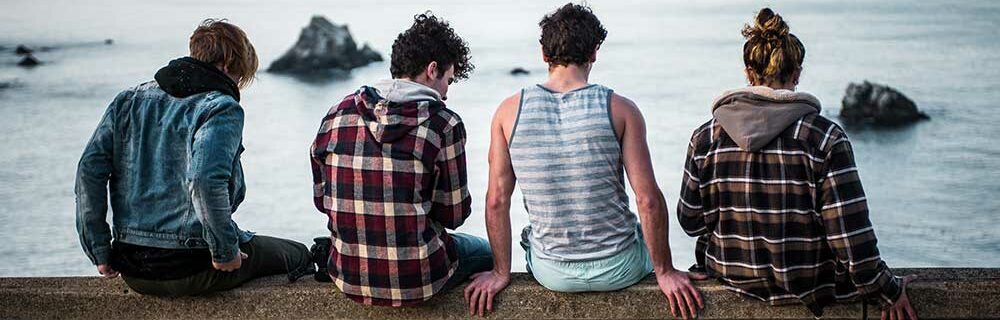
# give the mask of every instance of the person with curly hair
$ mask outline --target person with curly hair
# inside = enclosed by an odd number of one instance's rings
[[[590,8],[570,3],[547,15],[540,22],[543,59],[549,66],[549,77],[545,83],[527,87],[503,101],[495,112],[491,132],[486,218],[489,239],[495,256],[493,270],[473,275],[473,281],[464,291],[472,313],[493,309],[493,299],[510,283],[511,240],[510,202],[515,183],[520,184],[530,222],[521,235],[521,244],[525,250],[528,269],[539,283],[551,290],[563,292],[612,291],[631,286],[653,272],[674,316],[694,317],[703,303],[688,274],[673,268],[668,240],[668,214],[665,200],[655,180],[647,144],[644,120],[636,104],[602,85],[589,83],[589,76],[607,32]],[[635,192],[641,224],[629,207],[624,175],[627,171],[629,183]]]
[[[321,250],[320,266],[326,264],[330,278],[341,291],[354,301],[365,304],[398,307],[418,304],[445,290],[455,287],[474,273],[490,269],[493,257],[486,239],[464,234],[447,232],[462,225],[471,212],[471,198],[468,190],[465,152],[466,130],[460,116],[445,105],[449,85],[458,80],[468,78],[473,69],[468,46],[444,20],[427,13],[417,15],[411,27],[399,35],[392,46],[390,71],[393,78],[360,88],[330,109],[323,119],[311,149],[315,206],[329,218],[328,227],[332,233],[329,250]]]
[[[883,308],[882,319],[918,318],[904,291],[913,277],[897,278],[881,258],[850,141],[842,127],[820,114],[820,101],[811,94],[797,89],[806,49],[782,17],[769,8],[763,8],[741,32],[746,40],[743,47],[744,72],[750,86],[726,91],[716,98],[711,109],[712,119],[693,131],[686,156],[677,213],[681,226],[688,235],[697,238],[695,271],[704,272],[722,282],[727,289],[774,305],[803,304],[818,318],[829,304],[862,300],[878,304]]]

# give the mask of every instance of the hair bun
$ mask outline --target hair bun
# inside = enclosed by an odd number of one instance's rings
[[[805,48],[795,35],[791,34],[788,26],[781,16],[777,14],[769,8],[763,8],[754,16],[752,24],[746,24],[741,33],[746,39],[743,50],[744,54],[744,63],[747,68],[752,71],[751,83],[767,83],[771,82],[782,83],[789,81],[794,73],[802,64],[805,53]]]
[[[743,36],[747,39],[758,38],[768,41],[777,41],[783,39],[789,35],[789,28],[780,15],[776,14],[769,8],[762,8],[757,14],[754,20],[754,25],[746,25],[742,32]]]

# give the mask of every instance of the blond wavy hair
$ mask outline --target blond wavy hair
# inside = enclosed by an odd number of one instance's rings
[[[774,12],[769,8],[763,8],[755,16],[753,25],[746,24],[742,30],[742,34],[746,40],[743,49],[744,64],[749,70],[748,74],[751,78],[751,83],[761,84],[768,83],[786,83],[791,80],[792,76],[803,64],[805,53],[805,48],[801,41],[789,31],[789,27],[782,17]]]
[[[219,65],[227,69],[229,75],[235,78],[239,88],[244,88],[252,82],[258,68],[258,59],[254,47],[249,40],[245,32],[238,27],[228,22],[224,19],[205,19],[196,29],[190,37],[189,48],[191,57],[208,64]]]

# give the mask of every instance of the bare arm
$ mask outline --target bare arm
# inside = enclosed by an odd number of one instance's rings
[[[616,95],[612,100],[612,109],[613,119],[622,122],[619,132],[623,161],[630,185],[636,196],[637,209],[642,223],[642,230],[650,253],[654,268],[657,273],[662,273],[673,269],[668,237],[668,213],[664,197],[656,182],[648,148],[644,118],[634,103],[623,97]]]
[[[511,163],[508,143],[519,106],[520,94],[505,99],[496,110],[491,127],[491,140],[489,152],[489,179],[487,193],[486,219],[487,231],[494,258],[494,270],[472,275],[472,281],[464,292],[470,307],[470,315],[478,312],[481,316],[485,314],[484,309],[492,311],[493,298],[509,284],[511,264],[511,241],[510,203],[516,180]]]
[[[510,275],[511,243],[510,202],[516,181],[511,162],[508,143],[518,105],[519,94],[504,101],[496,112],[491,128],[491,140],[489,154],[489,178],[487,194],[486,220],[488,235],[494,255],[494,272],[506,276]]]
[[[632,101],[615,94],[611,100],[612,119],[620,139],[624,166],[630,185],[635,193],[638,212],[640,217],[642,230],[660,288],[668,298],[672,312],[676,316],[676,309],[680,309],[680,313],[684,318],[693,317],[697,313],[695,302],[699,306],[703,305],[701,298],[688,279],[686,274],[673,268],[668,235],[668,211],[664,197],[656,182],[651,162],[646,136],[645,122],[637,106]]]

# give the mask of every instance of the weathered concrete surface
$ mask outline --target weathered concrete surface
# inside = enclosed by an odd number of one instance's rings
[[[136,319],[221,318],[229,319],[284,318],[343,318],[358,319],[467,318],[468,314],[460,290],[453,290],[418,307],[396,309],[358,305],[336,292],[332,284],[315,282],[310,279],[290,284],[281,277],[260,279],[233,291],[201,297],[166,299],[140,295],[130,291],[120,279],[110,280],[93,277],[68,278],[0,278],[0,319],[54,318],[65,319]],[[618,292],[574,294],[558,293],[545,290],[528,275],[518,274],[496,303],[497,311],[488,318],[565,318],[588,319],[623,318],[670,318],[667,303],[651,277],[634,286]],[[1000,269],[896,269],[897,275],[916,274],[921,278],[911,284],[909,294],[921,319],[941,319],[1000,318]],[[812,315],[802,306],[771,307],[759,301],[748,299],[727,291],[712,281],[698,283],[706,301],[706,307],[699,317],[703,319],[731,319],[742,318],[773,319],[812,319]],[[862,306],[856,304],[828,307],[824,319],[861,319]],[[876,320],[879,316],[877,308],[869,308],[869,317]]]

